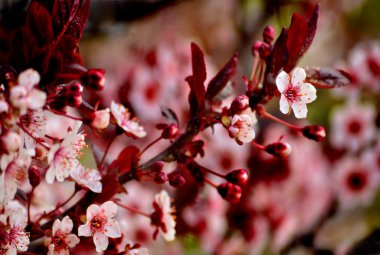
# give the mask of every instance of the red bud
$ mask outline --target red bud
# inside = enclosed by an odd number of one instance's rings
[[[227,182],[219,185],[217,189],[222,198],[231,203],[235,204],[239,202],[242,195],[242,191],[240,186],[232,184],[232,183]]]
[[[34,189],[36,187],[40,184],[41,180],[41,176],[39,171],[36,166],[31,166],[28,171],[29,182]]]
[[[246,170],[244,169],[237,169],[227,174],[225,177],[226,180],[231,183],[234,184],[242,186],[246,185],[246,184],[248,180],[248,174]]]
[[[105,70],[101,69],[89,69],[89,70],[81,75],[81,80],[85,86],[95,90],[102,90],[104,87],[105,83],[105,79],[104,74],[105,74]]]
[[[159,172],[155,175],[154,179],[154,182],[158,184],[162,184],[168,181],[168,176],[163,172]]]
[[[167,139],[173,139],[177,137],[179,133],[179,130],[177,125],[173,123],[168,125],[163,129],[162,134],[162,138]]]
[[[292,150],[290,145],[287,143],[281,142],[277,142],[275,143],[270,144],[266,146],[265,147],[265,151],[268,153],[281,158],[285,158],[289,156]]]
[[[308,126],[305,126],[301,131],[304,136],[312,140],[314,140],[318,142],[322,141],[326,136],[326,133],[324,127],[320,125],[312,125]]]
[[[238,96],[232,101],[230,109],[232,114],[235,114],[239,112],[243,111],[248,108],[249,104],[249,98],[245,95],[242,95]]]
[[[267,26],[264,28],[263,35],[263,39],[265,43],[270,44],[271,44],[274,39],[275,33],[274,27],[272,26]]]
[[[174,172],[174,173],[169,174],[169,184],[173,187],[178,188],[183,186],[186,182],[185,178],[181,175],[177,173]]]

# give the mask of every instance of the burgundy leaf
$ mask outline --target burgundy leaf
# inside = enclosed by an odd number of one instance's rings
[[[127,172],[131,170],[132,165],[136,164],[139,158],[139,154],[140,150],[136,147],[132,145],[125,148],[121,151],[116,159],[112,162],[108,168],[109,168],[109,172],[117,170],[116,171],[119,173]]]
[[[236,51],[235,53],[232,57],[215,76],[209,83],[207,89],[205,96],[206,100],[212,101],[214,97],[218,95],[224,88],[227,84],[230,79],[235,75],[237,66],[238,54]]]
[[[285,28],[283,28],[280,35],[275,42],[272,53],[271,61],[271,65],[267,65],[271,67],[271,69],[270,73],[274,76],[276,76],[279,71],[283,68],[287,61],[288,57],[287,47],[286,44],[288,36],[288,30]]]
[[[310,67],[306,68],[307,77],[306,78],[306,82],[308,82],[319,88],[335,88],[344,86],[348,85],[352,82],[352,78],[350,74],[342,70],[332,68],[324,67]]]

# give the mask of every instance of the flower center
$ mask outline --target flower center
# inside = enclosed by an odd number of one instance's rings
[[[59,231],[52,239],[52,243],[54,244],[54,249],[57,251],[64,250],[68,248],[68,246],[62,237],[62,235]]]
[[[352,134],[356,135],[361,132],[362,127],[361,123],[357,120],[352,120],[348,125],[348,131]]]
[[[99,216],[95,216],[91,221],[91,227],[93,231],[98,231],[102,229],[104,225],[104,218]]]
[[[360,171],[356,171],[351,173],[350,173],[347,178],[347,184],[349,188],[353,191],[357,192],[362,190],[364,189],[366,185],[368,180],[366,175]]]
[[[299,91],[298,87],[297,87],[292,86],[290,87],[285,91],[285,95],[288,100],[292,102],[298,99],[300,95],[299,96]]]

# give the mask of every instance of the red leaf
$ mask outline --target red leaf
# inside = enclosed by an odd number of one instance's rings
[[[308,82],[319,88],[335,88],[344,86],[348,85],[352,82],[352,78],[350,74],[342,70],[331,68],[323,67],[319,68],[309,67],[306,70],[307,77],[306,78],[306,82]]]
[[[274,77],[283,67],[287,61],[288,55],[286,44],[287,39],[288,35],[288,32],[286,28],[283,28],[280,35],[277,39],[273,47],[271,62],[271,73],[272,73]]]
[[[115,171],[118,173],[129,172],[132,166],[132,165],[136,164],[139,159],[139,154],[140,150],[136,147],[132,145],[123,149],[115,160],[110,164],[108,172]]]
[[[202,51],[199,46],[194,43],[191,44],[192,60],[192,72],[193,72],[192,76],[187,77],[186,80],[189,83],[190,89],[189,101],[192,114],[195,114],[203,109],[204,105],[204,101],[205,91],[204,82],[206,79],[206,70],[204,58],[204,55]]]
[[[218,95],[224,88],[227,84],[230,79],[235,75],[237,66],[238,54],[236,51],[235,53],[232,57],[222,68],[209,83],[207,89],[205,96],[206,100],[212,101],[214,97]]]

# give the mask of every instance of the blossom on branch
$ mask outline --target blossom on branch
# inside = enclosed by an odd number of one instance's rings
[[[173,215],[174,209],[171,205],[171,200],[168,194],[164,189],[160,193],[155,196],[155,201],[153,202],[153,206],[155,211],[151,214],[151,225],[156,226],[156,230],[154,233],[154,238],[156,238],[160,229],[162,235],[166,241],[173,241],[175,238],[175,232],[176,234],[175,227],[176,223]]]

